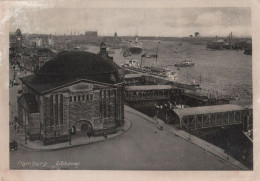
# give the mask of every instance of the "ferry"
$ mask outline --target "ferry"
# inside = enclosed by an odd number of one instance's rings
[[[123,69],[124,68],[135,71],[142,73],[146,73],[151,75],[158,76],[164,78],[168,78],[172,80],[176,80],[177,78],[177,73],[169,69],[162,67],[158,67],[146,66],[142,67],[139,65],[137,60],[131,60],[129,61],[125,61],[127,62],[122,65]]]
[[[195,63],[190,60],[186,60],[185,58],[185,60],[179,63],[177,62],[178,63],[174,64],[174,66],[179,67],[190,67],[195,66]]]
[[[130,48],[130,52],[133,54],[140,54],[142,51],[142,43],[138,41],[138,37],[136,35],[136,39],[135,42],[131,42]]]

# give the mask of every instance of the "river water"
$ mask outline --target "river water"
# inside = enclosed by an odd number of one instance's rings
[[[193,77],[201,84],[202,89],[213,91],[231,96],[236,98],[236,103],[241,104],[252,104],[252,56],[244,55],[243,51],[225,50],[219,50],[213,51],[207,50],[205,45],[193,45],[187,42],[175,41],[161,41],[158,45],[158,58],[156,62],[154,58],[145,58],[142,65],[164,66],[175,71],[178,75],[177,82],[186,83],[191,84]],[[157,41],[153,40],[142,40],[143,50],[147,54],[156,54]],[[114,59],[117,63],[121,64],[128,60],[135,59],[141,62],[141,55],[133,55],[129,57],[122,57],[122,51],[117,51],[114,55]],[[183,67],[178,70],[173,65],[186,59],[192,60],[196,65],[193,67]]]

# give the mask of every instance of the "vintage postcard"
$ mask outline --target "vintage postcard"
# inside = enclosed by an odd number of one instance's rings
[[[148,173],[148,179],[181,180],[257,180],[258,159],[257,144],[257,109],[258,101],[257,90],[259,86],[255,78],[259,67],[255,61],[259,49],[257,36],[259,28],[258,13],[260,4],[256,1],[219,1],[191,1],[190,5],[180,1],[110,1],[106,0],[96,1],[64,1],[1,1],[1,27],[0,31],[2,41],[0,58],[1,80],[1,122],[5,147],[2,152],[5,158],[3,162],[1,180],[11,180],[48,179],[48,173],[55,180],[73,179],[106,180],[118,179],[143,180]],[[36,179],[33,171],[42,176]],[[58,176],[61,171],[63,176]]]

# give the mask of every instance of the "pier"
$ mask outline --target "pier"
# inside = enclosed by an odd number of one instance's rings
[[[169,85],[145,85],[141,86],[126,86],[125,89],[125,101],[147,101],[152,100],[150,101],[165,100],[170,100],[172,95],[173,94],[177,94],[180,90]]]
[[[169,79],[153,75],[146,73],[141,73],[130,69],[126,69],[128,72],[133,71],[129,74],[126,74],[125,77],[126,90],[125,91],[125,101],[132,101],[163,100],[174,101],[174,102],[191,106],[202,106],[224,104],[228,104],[232,98],[232,97],[225,95],[220,94],[211,91],[199,89],[191,85],[183,84],[175,82]]]
[[[179,125],[180,129],[193,130],[209,128],[220,127],[230,126],[234,125],[243,124],[245,130],[246,129],[251,125],[252,125],[252,114],[249,113],[253,110],[251,110],[238,105],[230,104],[227,104],[223,105],[206,106],[198,107],[194,107],[178,109],[173,109],[173,122],[178,125]],[[251,124],[250,122],[251,119]]]

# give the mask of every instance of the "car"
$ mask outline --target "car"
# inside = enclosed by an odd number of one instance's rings
[[[15,140],[11,140],[13,141],[10,141],[9,146],[10,147],[10,151],[14,151],[18,149],[18,144]]]

